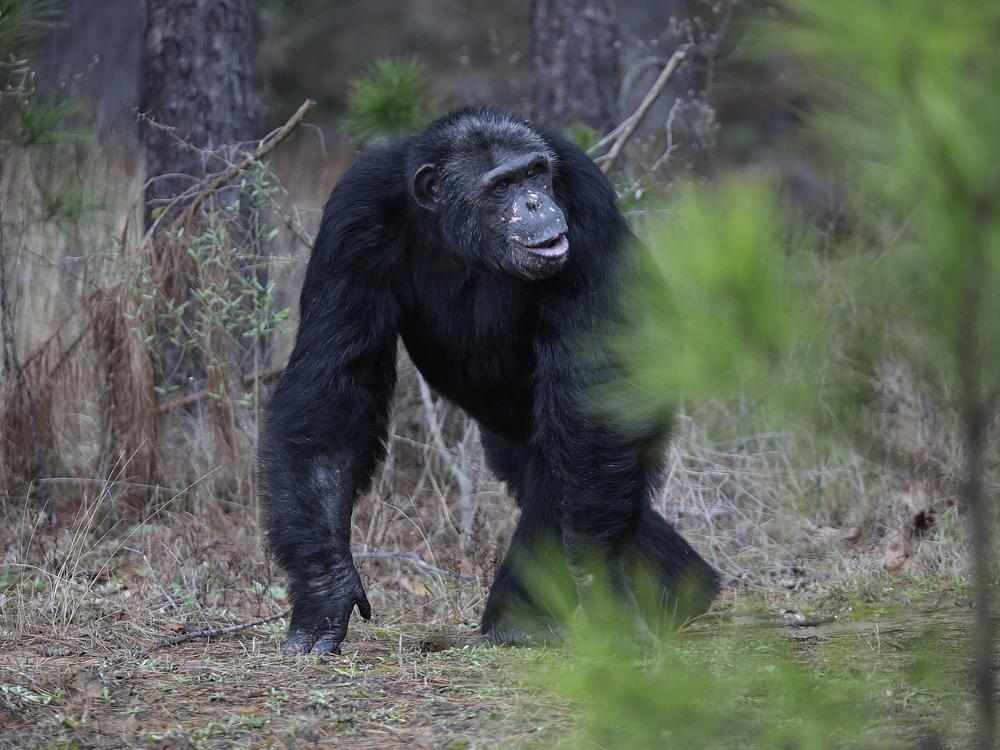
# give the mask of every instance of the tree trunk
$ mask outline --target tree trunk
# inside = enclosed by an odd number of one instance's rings
[[[32,62],[37,61],[36,83],[42,97],[71,97],[85,106],[75,117],[85,129],[96,129],[103,137],[115,139],[123,136],[130,146],[135,146],[138,135],[134,110],[139,102],[139,79],[142,50],[142,3],[131,0],[59,0],[57,7],[59,11],[58,22],[45,31]]]
[[[604,133],[617,123],[616,101],[619,87],[617,38],[618,24],[614,0],[532,0],[532,60],[535,78],[534,117],[539,123],[564,128],[579,121]]]
[[[162,217],[170,201],[210,173],[221,171],[237,157],[222,150],[226,146],[255,138],[258,130],[256,79],[256,21],[254,0],[146,0],[143,67],[141,86],[141,111],[145,114],[140,128],[147,178],[145,221],[148,228],[161,215],[164,224],[184,207],[178,206]],[[183,327],[174,322],[163,324],[157,344],[159,379],[162,385],[198,390],[206,379],[206,353],[204,340],[186,348],[176,334],[178,330],[192,331],[197,309],[191,293],[197,271],[180,250],[160,247],[163,291],[177,304],[183,304]],[[238,198],[238,187],[231,186],[217,193],[209,206],[232,206]]]
[[[257,135],[256,58],[256,28],[254,0],[146,0],[143,70],[141,88],[141,110],[155,122],[173,129],[171,133],[146,121],[141,128],[147,178],[166,174],[187,175],[198,178],[225,167],[224,162],[210,153],[222,146],[253,138]],[[191,180],[180,177],[170,177],[150,183],[146,196],[149,211],[192,186]]]

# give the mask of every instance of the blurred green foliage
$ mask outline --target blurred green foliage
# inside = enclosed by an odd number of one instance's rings
[[[572,142],[582,150],[586,151],[599,142],[602,136],[598,131],[581,121],[577,120],[570,125],[565,131],[565,136]]]
[[[851,737],[860,737],[875,721],[866,704],[864,683],[815,674],[795,663],[780,640],[760,636],[750,644],[734,632],[719,631],[717,637],[731,648],[741,648],[738,664],[705,663],[706,653],[691,654],[674,644],[667,644],[657,655],[642,662],[608,644],[608,638],[584,626],[579,642],[580,656],[554,669],[552,679],[563,695],[579,703],[582,718],[579,736],[573,736],[572,746],[662,750],[700,750],[704,748],[817,750],[830,747],[866,747],[865,741],[851,742]]]
[[[51,0],[0,0],[0,70],[4,83],[0,96],[1,117],[0,130],[8,146],[32,147],[87,140],[87,135],[64,130],[63,126],[76,112],[75,106],[68,101],[55,98],[42,99],[37,94],[34,84],[34,72],[27,58],[32,45],[46,29],[58,22],[59,4]]]
[[[421,129],[433,118],[433,109],[429,91],[430,80],[426,69],[417,59],[377,58],[362,73],[350,82],[348,113],[341,122],[343,131],[359,142],[365,144],[383,138],[402,136]]]
[[[766,402],[811,385],[813,402],[828,399],[881,358],[904,358],[966,413],[994,411],[1000,391],[1000,116],[1000,98],[994,94],[1000,77],[1000,4],[977,0],[882,2],[866,0],[785,0],[783,14],[761,21],[762,47],[794,59],[802,88],[823,103],[809,124],[819,129],[851,192],[851,232],[824,258],[781,211],[774,187],[757,175],[730,178],[715,187],[686,186],[634,253],[621,310],[606,343],[625,374],[600,392],[602,409],[630,424],[669,416],[678,398],[710,399],[739,393]],[[584,623],[579,630],[580,655],[551,684],[583,705],[584,746],[651,748],[801,748],[902,746],[899,737],[871,735],[871,704],[878,675],[829,677],[834,665],[824,663],[825,678],[799,668],[781,643],[757,640],[754,648],[729,655],[730,670],[684,658],[685,640],[667,644],[654,665],[639,666],[619,651],[607,629],[595,633]],[[969,698],[955,679],[946,687],[936,684],[944,668],[927,653],[913,675],[955,702]],[[930,736],[969,735],[940,716]],[[735,647],[720,633],[720,649]]]
[[[1000,4],[967,0],[944,3],[922,0],[882,3],[853,0],[833,4],[817,0],[789,0],[790,21],[767,35],[771,55],[776,47],[805,63],[799,68],[802,89],[825,92],[829,103],[813,118],[852,189],[853,211],[863,230],[852,240],[869,261],[853,266],[863,270],[849,280],[859,303],[865,305],[867,322],[879,326],[879,345],[912,361],[925,376],[952,392],[969,350],[975,351],[975,370],[986,394],[1000,390],[1000,214],[1000,139],[1000,98],[994,94],[1000,75]]]
[[[690,185],[683,188],[663,219],[655,225],[645,243],[634,248],[626,279],[630,283],[619,321],[608,340],[615,360],[621,362],[625,376],[599,391],[607,412],[628,422],[643,421],[651,415],[669,418],[678,399],[732,395],[750,387],[761,393],[772,389],[779,377],[792,378],[786,359],[799,339],[810,333],[809,309],[800,286],[807,277],[794,256],[786,252],[779,213],[770,183],[756,176],[729,179],[715,187]],[[789,396],[790,381],[780,393]]]
[[[13,123],[12,132],[8,135],[14,143],[22,147],[49,146],[60,143],[87,141],[92,137],[87,133],[67,130],[64,126],[79,112],[78,106],[73,101],[51,98],[45,99],[33,95],[25,96],[17,101],[17,120]]]

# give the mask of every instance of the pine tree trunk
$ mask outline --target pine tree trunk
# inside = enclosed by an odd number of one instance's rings
[[[535,78],[534,117],[540,123],[563,128],[579,121],[604,133],[618,123],[616,101],[619,86],[617,37],[618,23],[614,0],[532,0],[532,60]]]
[[[222,170],[237,157],[224,153],[223,148],[258,136],[256,76],[256,23],[254,0],[145,0],[144,50],[140,107],[145,116],[140,128],[147,178],[145,222],[148,227],[162,215],[161,227],[184,206],[178,206],[163,217],[170,200],[190,189],[198,179]],[[197,390],[205,382],[207,352],[203,351],[204,340],[186,348],[176,335],[178,330],[193,330],[197,304],[191,292],[197,271],[184,256],[163,250],[163,290],[178,304],[185,303],[181,328],[176,322],[161,324],[157,347],[159,380],[163,385]],[[232,206],[238,198],[238,188],[231,186],[215,194],[213,206]],[[266,270],[260,268],[251,272],[266,284]],[[234,352],[233,365],[241,358]],[[241,213],[247,209],[241,202]]]
[[[200,177],[223,168],[226,164],[206,151],[257,136],[256,55],[255,8],[252,0],[146,0],[143,70],[141,88],[141,111],[158,123],[173,128],[173,133],[144,121],[142,132],[147,177],[172,174]],[[156,180],[147,189],[147,206],[151,208],[191,187],[191,180],[178,177]],[[178,138],[200,150],[196,151],[179,142]]]

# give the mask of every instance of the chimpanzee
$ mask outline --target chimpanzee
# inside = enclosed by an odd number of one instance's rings
[[[352,507],[384,453],[388,413],[395,381],[398,337],[429,384],[479,422],[487,464],[511,491],[521,511],[509,552],[496,574],[482,618],[482,638],[509,644],[546,642],[557,636],[566,610],[549,596],[596,613],[595,581],[608,580],[607,590],[645,633],[704,612],[718,589],[718,575],[652,507],[666,429],[629,432],[596,417],[588,397],[596,369],[582,353],[611,309],[616,268],[631,237],[607,178],[578,147],[508,111],[486,106],[462,109],[432,123],[423,132],[373,147],[344,175],[327,202],[301,291],[299,330],[287,368],[268,406],[260,463],[270,545],[290,577],[291,625],[281,653],[338,653],[354,606],[366,620],[372,612],[350,552]],[[638,588],[653,583],[655,597],[636,597]]]

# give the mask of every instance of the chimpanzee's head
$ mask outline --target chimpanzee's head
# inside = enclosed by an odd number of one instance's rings
[[[567,220],[554,195],[553,180],[557,166],[555,156],[540,133],[514,114],[491,108],[463,110],[433,124],[415,139],[408,170],[411,192],[418,205],[436,216],[442,236],[451,248],[462,257],[532,280],[550,277],[562,267],[570,253]]]

